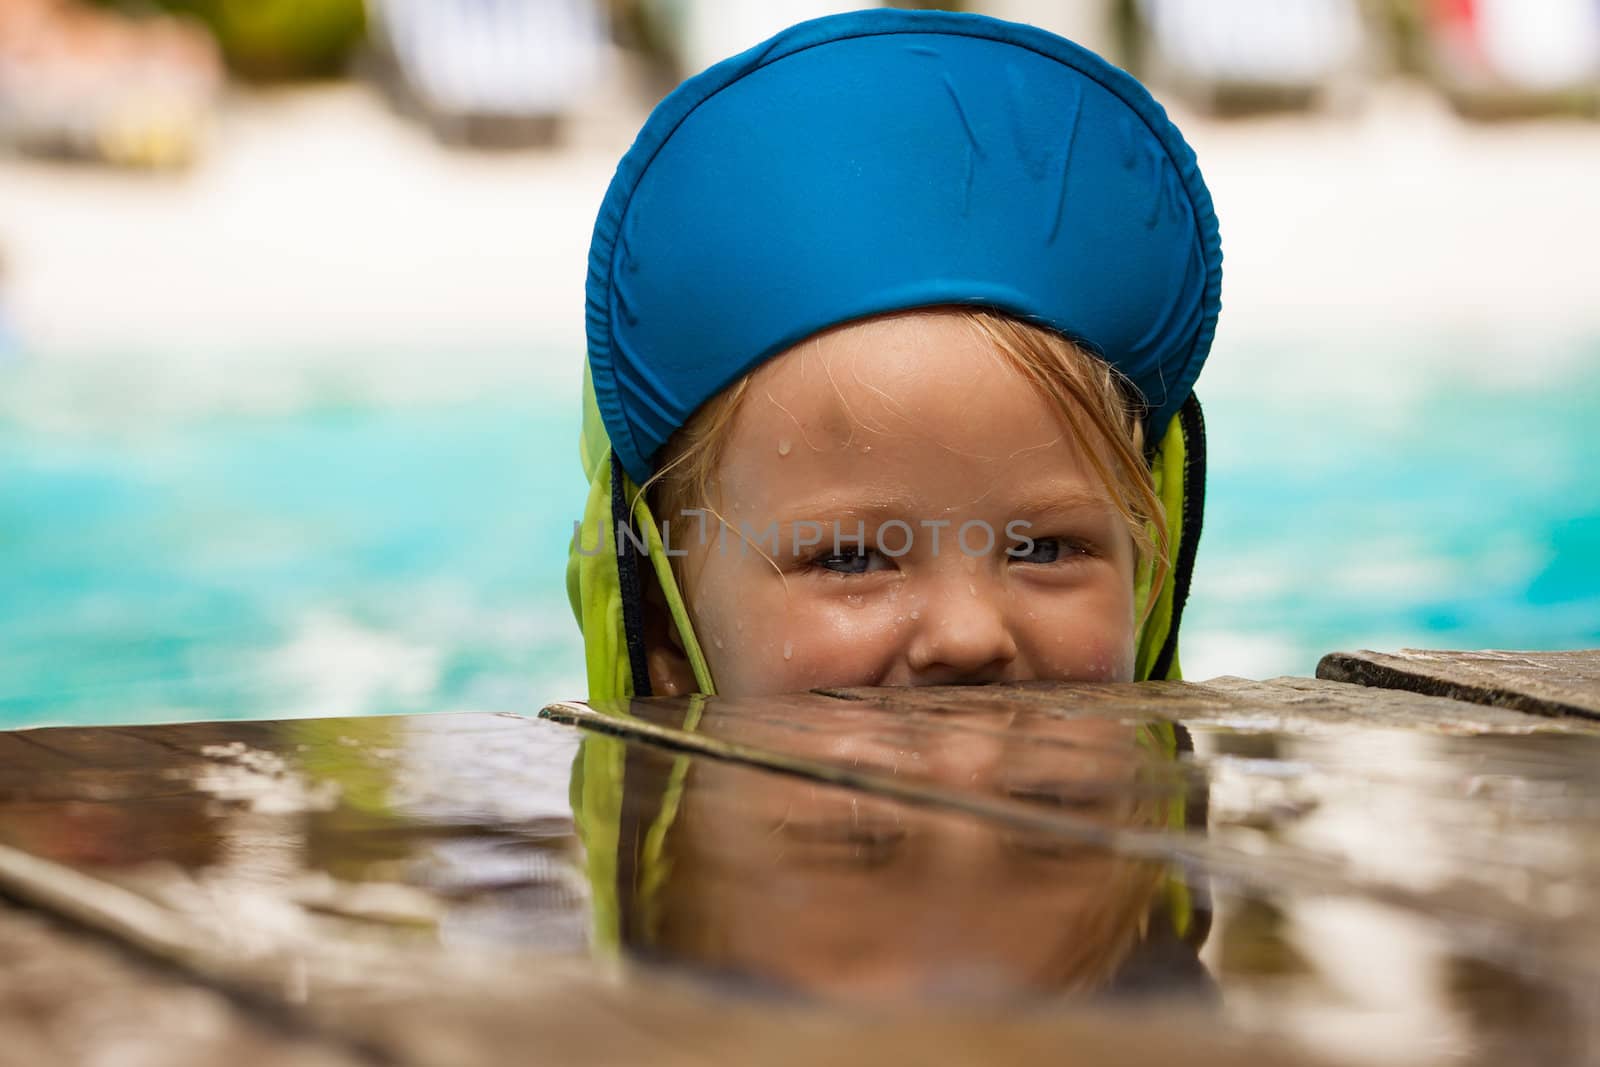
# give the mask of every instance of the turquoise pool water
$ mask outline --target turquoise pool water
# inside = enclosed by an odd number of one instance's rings
[[[584,494],[577,472],[575,383],[567,376],[529,373],[518,355],[467,353],[430,367],[411,357],[398,377],[385,357],[244,361],[238,370],[149,361],[15,359],[0,366],[0,725],[466,709],[532,710],[548,699],[582,695],[582,661],[562,582],[562,557]],[[1210,502],[1183,652],[1187,675],[1310,673],[1319,654],[1338,647],[1600,647],[1600,343],[1535,358],[1435,343],[1425,353],[1362,354],[1366,371],[1353,375],[1331,351],[1290,368],[1274,355],[1289,345],[1238,351],[1233,370],[1202,379],[1212,444]],[[567,367],[576,357],[549,352],[526,360]]]

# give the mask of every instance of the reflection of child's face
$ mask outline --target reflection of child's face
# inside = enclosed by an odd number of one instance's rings
[[[668,843],[671,875],[662,888],[660,950],[716,969],[761,976],[808,991],[889,1000],[925,994],[998,995],[1070,989],[1105,976],[1135,938],[1157,882],[1159,868],[1059,836],[939,810],[913,808],[881,797],[708,760],[692,769]],[[1134,795],[1138,772],[1150,759],[1124,723],[973,712],[942,715],[934,728],[847,709],[833,718],[822,712],[799,731],[712,716],[702,723],[713,735],[969,793],[1026,800],[1108,828],[1147,824],[1160,813]]]
[[[897,685],[1042,679],[1131,680],[1134,649],[1133,544],[1127,528],[1048,401],[955,314],[920,312],[863,321],[826,332],[777,356],[758,372],[739,411],[715,476],[712,499],[730,529],[701,546],[676,522],[673,540],[688,550],[683,573],[695,625],[720,693],[741,696],[829,685]],[[1008,526],[1034,542],[1027,555],[1007,555],[1022,543],[1007,536]],[[867,535],[864,550],[851,543],[860,522]],[[755,536],[761,552],[745,546],[740,528]],[[775,520],[778,552],[767,535]]]

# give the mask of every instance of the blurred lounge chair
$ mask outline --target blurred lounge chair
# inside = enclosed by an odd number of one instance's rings
[[[1138,9],[1145,32],[1144,59],[1149,78],[1187,98],[1193,105],[1215,112],[1269,108],[1297,108],[1323,105],[1346,111],[1357,105],[1364,91],[1370,65],[1371,42],[1356,0],[1140,0]]]
[[[446,143],[484,147],[518,147],[548,143],[555,138],[561,120],[596,84],[604,68],[604,24],[590,0],[371,0],[372,42],[389,69],[391,87]]]
[[[832,14],[880,5],[873,0],[643,0],[652,18],[661,24],[679,74],[683,76],[693,75],[719,61],[762,42],[774,34],[795,23]]]
[[[213,114],[223,77],[220,55],[208,32],[189,22],[168,17],[132,19],[70,0],[0,0],[0,142],[25,152],[90,159],[125,166],[164,168],[186,165],[196,156]]]
[[[1426,55],[1434,80],[1460,112],[1481,117],[1509,116],[1554,111],[1600,112],[1600,0],[1433,0],[1426,9]]]

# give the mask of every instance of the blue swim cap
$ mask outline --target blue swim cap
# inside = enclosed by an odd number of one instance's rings
[[[661,447],[701,404],[773,355],[826,327],[877,313],[940,304],[981,305],[1024,317],[1085,343],[1133,381],[1147,406],[1147,426],[1157,440],[1194,385],[1210,346],[1220,305],[1221,255],[1216,217],[1192,151],[1149,93],[1129,75],[1067,40],[1037,28],[971,14],[875,9],[803,22],[683,83],[655,108],[613,178],[595,226],[587,286],[588,357],[596,402],[617,457],[634,481],[644,482]]]

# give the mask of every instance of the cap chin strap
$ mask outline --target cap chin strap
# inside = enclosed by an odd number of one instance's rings
[[[616,533],[617,569],[626,647],[632,680],[633,695],[643,697],[652,695],[643,624],[644,605],[640,572],[640,551],[638,543],[625,534],[622,524],[618,523]],[[629,481],[618,458],[614,452],[610,460],[612,490],[612,515],[627,515],[626,498]],[[630,517],[626,533],[637,533],[639,526],[638,518]],[[647,512],[643,519],[653,527]]]
[[[644,564],[651,567],[681,641],[695,679],[697,692],[703,695],[716,695],[714,685],[680,590],[658,526],[642,493],[626,474],[618,457],[611,455],[613,514],[625,513],[627,497],[635,501],[630,520],[636,539],[622,536],[618,545],[618,569],[628,650],[635,695],[648,696],[652,692],[643,632],[643,600],[640,543],[644,545]]]

